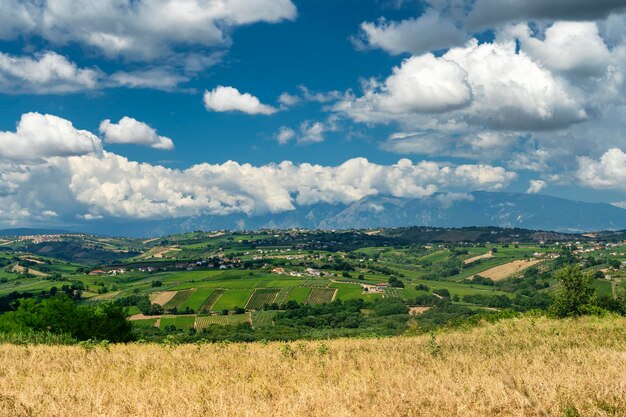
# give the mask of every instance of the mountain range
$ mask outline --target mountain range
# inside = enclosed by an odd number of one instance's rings
[[[122,236],[151,237],[200,230],[247,230],[280,228],[337,229],[415,226],[447,227],[490,226],[577,233],[593,231],[626,229],[626,210],[606,203],[590,203],[537,194],[522,194],[480,191],[467,194],[436,194],[427,198],[413,199],[375,196],[366,198],[351,204],[330,204],[322,203],[300,207],[288,212],[250,216],[243,214],[234,214],[223,216],[202,216],[163,220],[141,221],[97,221],[80,225],[76,231]]]

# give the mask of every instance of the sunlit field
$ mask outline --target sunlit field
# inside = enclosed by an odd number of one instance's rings
[[[285,343],[171,345],[167,343],[94,346],[0,345],[0,415],[7,416],[448,416],[626,416],[626,318],[583,318],[575,320],[555,320],[525,317],[472,328],[422,336]]]

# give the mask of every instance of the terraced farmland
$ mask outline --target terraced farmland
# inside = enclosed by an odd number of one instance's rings
[[[276,298],[277,294],[279,293],[279,289],[267,288],[262,288],[260,289],[256,289],[250,298],[246,306],[247,309],[251,309],[255,310],[262,309],[266,305],[272,304]]]
[[[308,296],[305,301],[306,304],[319,304],[328,303],[332,301],[337,290],[333,288],[312,288]]]
[[[215,289],[206,299],[198,310],[200,312],[207,313],[211,311],[212,307],[222,294],[226,292],[226,290],[222,289]]]
[[[235,325],[250,322],[250,317],[249,312],[245,314],[235,315],[222,315],[200,316],[195,318],[195,324],[194,326],[196,330],[201,330],[210,326],[211,325]]]

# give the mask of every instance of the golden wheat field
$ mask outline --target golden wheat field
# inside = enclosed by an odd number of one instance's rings
[[[544,318],[525,318],[504,321],[467,330],[421,336],[380,339],[257,344],[214,344],[169,346],[153,344],[112,345],[108,348],[0,345],[0,416],[498,416],[626,416],[626,318],[587,318],[576,320],[555,321]]]

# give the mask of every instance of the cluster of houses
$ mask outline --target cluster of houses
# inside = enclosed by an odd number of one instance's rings
[[[291,271],[287,272],[284,268],[280,267],[273,268],[271,272],[281,275],[286,275],[296,277],[301,277],[305,275],[309,276],[320,277],[324,275],[321,271],[311,268],[306,268],[304,272],[295,271]]]
[[[32,241],[32,243],[36,244],[48,242],[59,242],[64,241],[66,237],[72,236],[73,237],[82,236],[77,234],[73,235],[62,234],[45,234],[43,235],[29,235],[19,236],[18,239],[20,241]]]

